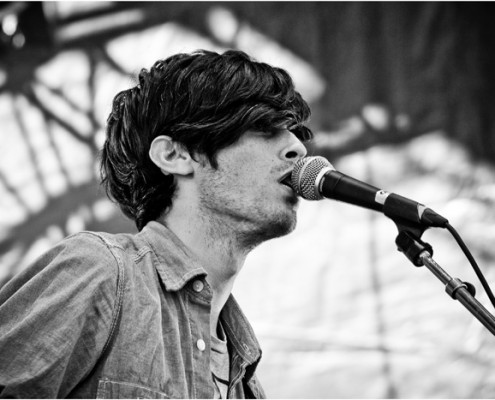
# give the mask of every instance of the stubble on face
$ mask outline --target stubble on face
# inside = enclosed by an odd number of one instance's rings
[[[199,187],[199,197],[201,213],[205,223],[211,227],[211,239],[218,238],[235,241],[236,245],[244,248],[249,251],[263,242],[278,237],[286,235],[294,230],[297,222],[297,207],[298,201],[295,195],[288,192],[285,196],[280,194],[280,186],[273,177],[278,176],[282,173],[280,169],[261,175],[247,171],[246,164],[239,162],[220,164],[218,168],[205,167],[203,178]]]

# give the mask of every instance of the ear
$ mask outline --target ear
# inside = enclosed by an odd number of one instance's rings
[[[163,174],[167,175],[171,174],[176,175],[190,175],[193,171],[193,161],[189,153],[181,144],[174,141],[168,136],[163,135],[155,138],[150,146],[149,155],[154,164],[159,167]]]

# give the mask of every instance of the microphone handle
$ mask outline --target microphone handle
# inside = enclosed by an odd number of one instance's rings
[[[333,199],[365,208],[381,212],[388,217],[396,222],[401,220],[411,222],[426,227],[438,227],[445,228],[448,223],[448,220],[422,204],[394,193],[390,193],[358,180],[335,170],[333,170],[324,174],[319,183],[317,188],[320,195],[327,198]]]
[[[319,192],[322,196],[358,206],[378,211],[383,212],[383,204],[376,201],[376,196],[380,189],[351,177],[340,172],[334,170],[328,172],[323,176],[319,186]]]
[[[383,211],[386,216],[392,219],[399,218],[404,219],[408,221],[420,224],[426,222],[422,220],[423,211],[427,208],[421,204],[409,199],[391,192],[387,197],[383,209]]]

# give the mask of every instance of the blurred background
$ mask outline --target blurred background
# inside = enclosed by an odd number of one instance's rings
[[[135,227],[106,198],[98,182],[97,152],[104,140],[104,128],[114,94],[135,85],[138,70],[172,54],[203,48],[220,51],[232,48],[244,50],[261,61],[287,69],[314,112],[310,125],[316,134],[308,153],[327,157],[341,172],[426,204],[448,218],[466,242],[490,283],[495,280],[495,112],[495,30],[493,6],[489,3],[427,2],[1,2],[0,12],[0,286],[64,236],[82,230],[136,232]],[[441,283],[424,267],[416,268],[395,248],[396,228],[393,222],[380,214],[332,201],[301,202],[298,228],[289,236],[265,243],[252,253],[233,291],[258,334],[264,353],[258,374],[270,398],[492,398],[495,394],[495,338],[459,303],[447,296]],[[462,252],[445,230],[428,230],[422,238],[433,246],[435,260],[451,275],[475,284],[478,299],[489,311],[493,309]]]

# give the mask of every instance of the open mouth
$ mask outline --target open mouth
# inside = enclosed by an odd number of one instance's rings
[[[288,172],[281,178],[279,182],[283,185],[284,185],[290,188],[291,189],[293,189],[291,183],[291,172]]]

